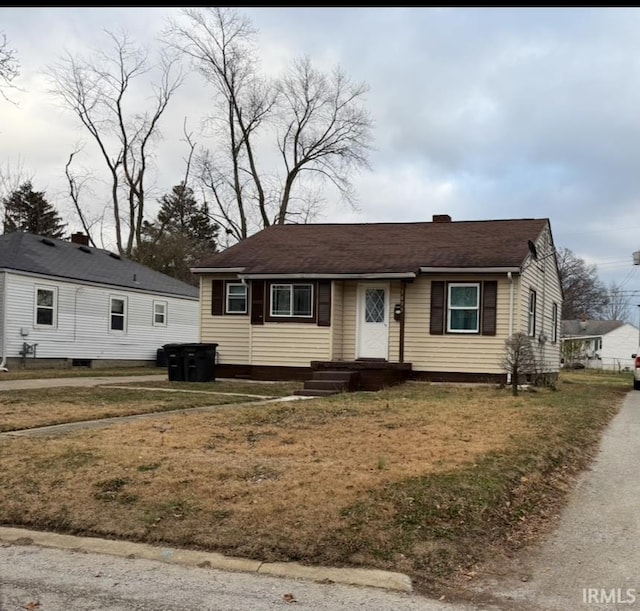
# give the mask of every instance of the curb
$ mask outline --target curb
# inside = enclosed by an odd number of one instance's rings
[[[148,544],[35,531],[20,528],[0,527],[0,541],[20,545],[35,545],[75,551],[90,552],[130,558],[140,558],[175,564],[228,571],[251,572],[264,575],[350,585],[365,586],[407,592],[413,592],[411,580],[406,574],[373,569],[316,567],[292,563],[268,563],[254,560],[225,556],[218,553],[153,546]]]

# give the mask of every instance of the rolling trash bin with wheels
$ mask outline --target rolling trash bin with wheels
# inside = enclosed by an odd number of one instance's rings
[[[215,364],[217,343],[202,343],[198,344],[184,344],[185,381],[196,382],[208,382],[215,381]]]
[[[169,381],[185,381],[185,371],[183,349],[183,344],[165,344],[163,347],[164,349],[168,372],[168,377]]]

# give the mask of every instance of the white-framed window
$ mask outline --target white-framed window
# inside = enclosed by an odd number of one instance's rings
[[[479,333],[480,291],[480,283],[449,283],[448,288],[447,331],[454,333]]]
[[[127,297],[118,297],[110,296],[110,313],[109,330],[113,332],[119,332],[124,333],[126,332],[127,312]]]
[[[35,317],[34,326],[41,328],[55,328],[57,325],[57,298],[58,296],[57,287],[35,286],[35,307],[34,311]]]
[[[558,320],[558,306],[555,302],[552,305],[552,336],[551,340],[554,344],[557,342]]]
[[[271,284],[270,316],[274,317],[290,317],[311,318],[313,315],[313,284],[295,283],[297,284]]]
[[[168,306],[166,301],[154,300],[153,303],[153,326],[158,326],[167,327],[167,312]]]
[[[247,285],[240,283],[226,283],[225,309],[225,313],[230,314],[246,314],[248,310],[247,305]]]
[[[536,333],[536,300],[537,302],[536,293],[534,290],[530,290],[529,296],[528,319],[528,335],[534,337]]]

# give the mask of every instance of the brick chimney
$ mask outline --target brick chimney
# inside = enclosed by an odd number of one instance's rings
[[[451,222],[451,216],[447,214],[442,214],[436,215],[435,213],[432,217],[432,222],[437,223],[442,223]]]
[[[82,232],[77,232],[72,234],[71,233],[70,240],[72,243],[79,244],[87,246],[89,245],[89,239],[87,235],[86,235]]]

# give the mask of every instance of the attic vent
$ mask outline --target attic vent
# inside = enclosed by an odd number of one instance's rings
[[[55,247],[55,242],[47,238],[42,238],[41,241],[44,244],[50,246]]]
[[[118,254],[113,252],[109,252],[109,256],[115,259],[121,260],[121,256]]]
[[[87,246],[82,245],[78,247],[78,251],[79,250],[83,252],[91,254],[92,253],[91,249]]]
[[[451,222],[451,216],[447,214],[436,214],[432,215],[432,222],[437,223],[444,223]]]

